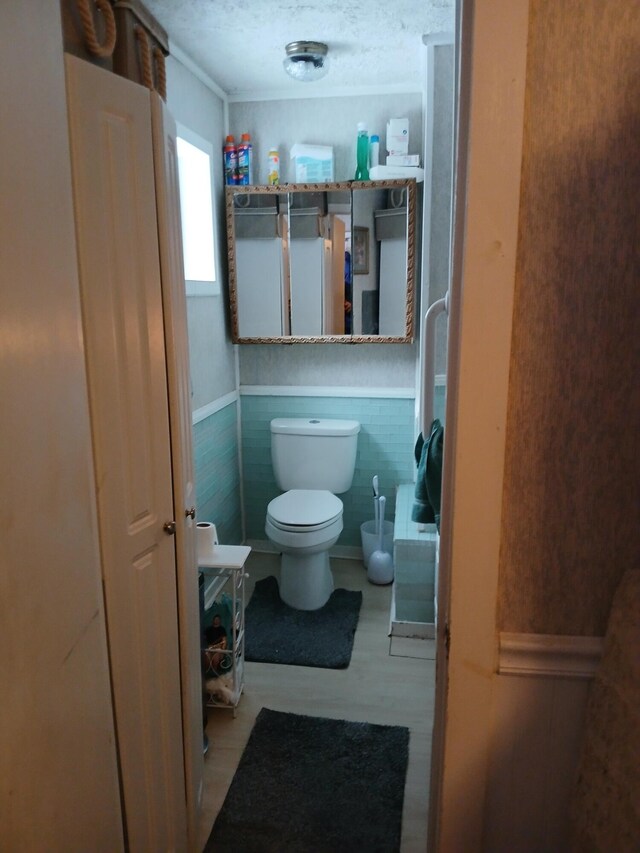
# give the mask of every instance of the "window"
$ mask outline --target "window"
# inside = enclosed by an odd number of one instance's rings
[[[214,215],[212,200],[212,148],[211,144],[186,128],[178,126],[177,147],[185,280],[187,295],[216,295],[220,293],[220,287],[216,275]]]

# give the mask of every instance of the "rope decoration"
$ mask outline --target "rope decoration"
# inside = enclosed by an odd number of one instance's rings
[[[163,52],[160,47],[155,46],[153,50],[157,80],[157,89],[162,99],[166,102],[167,96],[166,80],[165,57]]]
[[[140,47],[140,57],[142,68],[142,81],[145,86],[151,90],[154,90],[154,85],[152,69],[152,59],[151,50],[148,37],[146,31],[141,27],[136,25],[134,28],[134,33]]]
[[[90,6],[90,0],[76,0],[77,6],[83,29],[85,41],[88,50],[96,56],[106,58],[112,55],[116,41],[116,24],[114,14],[109,0],[95,0],[95,5],[102,14],[105,22],[105,43],[101,44],[97,37],[93,15]]]
[[[155,45],[152,50],[147,32],[143,27],[136,25],[134,28],[134,33],[140,47],[140,58],[142,69],[142,81],[145,86],[151,90],[156,89],[162,98],[166,101],[166,75],[164,54],[159,46]],[[157,81],[157,88],[154,82],[154,67]]]

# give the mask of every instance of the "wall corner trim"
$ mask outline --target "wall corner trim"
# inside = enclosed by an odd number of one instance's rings
[[[498,673],[502,675],[516,675],[590,679],[594,676],[602,655],[603,637],[530,634],[501,632],[499,639]]]

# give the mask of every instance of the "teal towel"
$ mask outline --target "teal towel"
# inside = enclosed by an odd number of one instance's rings
[[[426,443],[421,434],[417,440],[414,453],[418,467],[412,516],[412,521],[423,524],[435,523],[439,532],[440,525],[441,487],[444,429],[439,420],[435,419],[432,424],[430,433]]]

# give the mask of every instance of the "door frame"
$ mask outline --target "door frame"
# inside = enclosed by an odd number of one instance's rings
[[[450,294],[446,416],[438,610],[443,615],[438,628],[438,647],[444,647],[448,630],[448,655],[440,655],[437,669],[428,850],[462,851],[482,849],[484,810],[489,754],[490,720],[497,659],[496,619],[506,425],[521,174],[529,0],[458,0],[456,12],[456,147],[451,289]]]

